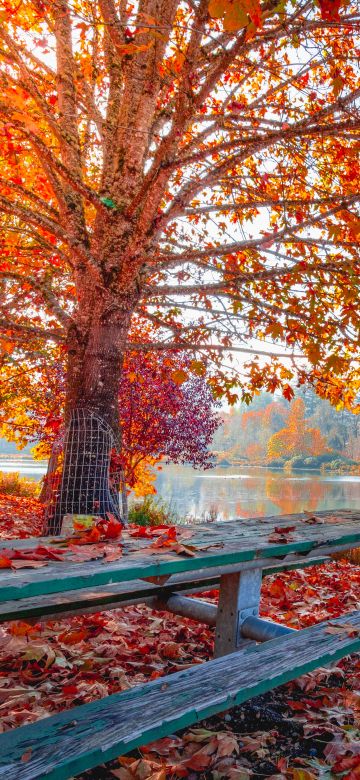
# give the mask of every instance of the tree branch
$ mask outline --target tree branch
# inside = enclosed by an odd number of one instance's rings
[[[232,346],[227,346],[216,344],[186,343],[168,342],[145,342],[141,343],[135,342],[128,342],[126,346],[126,350],[142,351],[146,352],[157,351],[201,351],[227,353],[231,352],[258,355],[269,357],[284,358],[290,359],[295,358],[306,359],[304,355],[291,353],[283,353],[269,352],[262,350]]]
[[[322,198],[301,198],[265,199],[251,200],[241,203],[231,202],[198,207],[188,207],[183,211],[184,216],[193,216],[211,214],[211,213],[234,212],[255,208],[265,208],[311,206],[319,206],[334,203],[340,201],[340,203],[347,207],[344,194],[335,194]]]
[[[32,276],[28,275],[25,277],[19,273],[7,271],[0,271],[0,278],[3,278],[20,282],[29,285],[39,291],[44,301],[49,309],[66,328],[68,327],[73,320],[71,316],[62,308],[54,292],[50,286],[49,281],[39,280]]]
[[[55,331],[50,329],[40,328],[33,326],[16,323],[4,319],[0,319],[0,331],[7,333],[12,332],[30,336],[32,335],[43,339],[55,341],[60,343],[65,341],[65,334],[61,331]]]
[[[73,253],[83,262],[91,268],[99,275],[99,268],[95,260],[90,253],[85,250],[82,244],[71,238],[60,225],[45,215],[34,212],[27,207],[21,206],[0,195],[0,207],[6,213],[17,216],[21,220],[27,224],[34,225],[57,238],[72,249]]]

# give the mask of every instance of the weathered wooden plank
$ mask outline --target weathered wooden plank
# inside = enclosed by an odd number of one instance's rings
[[[126,531],[123,535],[123,558],[111,563],[96,560],[85,563],[50,562],[45,568],[14,571],[4,570],[0,571],[0,602],[46,594],[99,586],[143,578],[195,571],[201,568],[212,568],[252,561],[262,566],[260,561],[293,553],[308,554],[311,550],[317,555],[344,547],[354,547],[360,545],[360,513],[337,509],[336,515],[342,522],[307,525],[302,515],[290,515],[272,518],[260,518],[192,527],[191,545],[198,549],[193,558],[160,551],[150,556],[147,552],[148,540],[132,539]],[[270,542],[269,538],[275,527],[288,524],[296,526],[287,543]],[[329,512],[317,513],[328,521],[332,516]],[[26,545],[9,542],[12,547]]]
[[[211,576],[212,569],[205,569],[200,571],[171,576],[164,585],[157,585],[140,580],[135,580],[107,585],[97,589],[89,588],[15,600],[0,603],[0,624],[6,622],[17,620],[61,619],[67,617],[82,614],[91,614],[104,610],[118,609],[124,606],[137,603],[145,603],[147,599],[155,596],[166,600],[169,594],[175,591],[190,593],[198,593],[205,590],[218,588],[221,575]],[[263,571],[264,576],[286,570],[306,567],[310,565],[323,563],[330,558],[305,559],[300,562],[284,561],[276,566],[271,566]]]
[[[64,780],[151,741],[193,724],[204,718],[243,702],[314,669],[320,665],[331,663],[346,655],[360,650],[360,613],[356,612],[331,622],[339,625],[339,634],[327,633],[327,622],[279,639],[270,641],[263,645],[250,646],[241,651],[166,677],[141,686],[71,710],[30,725],[0,735],[0,780],[37,780],[45,777],[49,780]],[[340,627],[344,622],[353,626],[353,636]],[[22,761],[24,754],[28,760]]]
[[[291,535],[296,537],[299,530],[302,537],[322,541],[326,538],[329,524],[335,532],[337,527],[340,537],[342,526],[355,528],[360,525],[360,512],[347,509],[317,511],[316,516],[322,523],[308,524],[309,517],[303,513],[237,519],[226,522],[217,522],[209,524],[199,524],[182,526],[178,527],[179,533],[189,531],[193,534],[191,544],[196,541],[202,543],[213,540],[218,541],[222,540],[226,543],[241,539],[251,549],[258,550],[258,541],[267,542],[269,534],[273,532],[275,526],[284,526],[295,525],[295,530]],[[0,547],[8,547],[22,549],[31,547],[35,544],[48,544],[54,541],[58,542],[61,537],[38,537],[13,540],[0,539]],[[145,548],[150,542],[146,539],[136,539],[131,536],[131,532],[125,530],[121,540],[125,545],[135,549]]]

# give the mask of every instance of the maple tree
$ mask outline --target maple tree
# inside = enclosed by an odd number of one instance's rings
[[[268,442],[268,449],[267,453],[269,459],[285,457],[291,458],[295,455],[305,456],[310,455],[316,456],[328,451],[326,440],[322,435],[318,428],[310,427],[307,422],[305,416],[305,406],[304,402],[301,398],[297,398],[291,404],[287,420],[287,426],[272,435]]]
[[[358,263],[356,247],[359,230],[356,132],[360,124],[354,105],[359,89],[356,66],[358,11],[355,1],[329,0],[290,3],[280,0],[142,0],[134,4],[112,0],[26,0],[18,5],[6,0],[1,9],[0,182],[0,325],[3,367],[37,371],[57,349],[66,357],[65,417],[68,422],[76,409],[98,415],[116,436],[119,428],[118,390],[126,350],[183,351],[191,356],[189,370],[197,373],[205,360],[214,393],[249,400],[254,390],[281,388],[285,397],[292,397],[291,381],[311,381],[321,395],[349,406],[355,402],[360,380],[355,359],[358,346]],[[86,429],[83,444],[91,463],[96,456]],[[249,356],[241,366],[234,358],[238,353]],[[84,496],[82,511],[93,511]],[[112,503],[105,495],[102,512]],[[81,474],[74,475],[81,494]],[[149,340],[149,322],[156,336]]]
[[[125,473],[126,481],[129,486],[135,487],[139,480],[139,470],[148,464],[152,465],[161,460],[176,463],[191,463],[194,467],[208,468],[212,461],[209,449],[214,434],[222,419],[214,410],[213,397],[204,379],[198,376],[188,376],[188,360],[158,356],[133,354],[126,358],[123,376],[120,385],[120,394],[119,398],[122,434],[122,448],[120,457]]]
[[[243,414],[241,422],[241,426],[244,431],[246,438],[250,443],[245,450],[245,454],[248,460],[265,458],[267,452],[268,442],[274,430],[276,431],[283,426],[284,420],[287,417],[288,411],[284,405],[276,401],[274,401],[263,408],[248,411]]]

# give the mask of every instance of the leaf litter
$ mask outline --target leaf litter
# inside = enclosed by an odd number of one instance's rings
[[[193,780],[244,780],[268,777],[274,780],[334,780],[360,780],[360,658],[352,656],[329,668],[321,668],[283,687],[203,722],[181,734],[169,736],[80,777],[95,780],[164,780],[184,777]],[[43,623],[12,622],[0,628],[0,731],[5,731],[74,706],[153,680],[212,658],[213,632],[208,627],[165,612],[153,612],[141,604],[120,609]],[[305,627],[330,618],[328,631],[341,634],[354,629],[345,621],[334,625],[331,619],[358,608],[360,567],[338,559],[330,563],[266,577],[263,584],[261,614],[295,628]],[[0,536],[10,538],[16,522],[16,535],[21,538],[41,533],[42,507],[32,499],[19,499],[15,502],[0,496]],[[166,527],[155,529],[133,529],[130,536],[149,539],[151,545],[158,540],[165,550],[176,544],[188,545],[189,533],[180,540]],[[71,555],[81,561],[99,555],[98,545],[73,545]],[[35,557],[13,558],[3,550],[0,554],[11,562],[46,563],[47,550],[38,545]],[[117,544],[107,543],[106,552],[100,551],[105,564],[123,553]],[[201,594],[209,601],[217,602],[217,590]],[[63,560],[63,550],[57,547],[50,552]],[[288,538],[292,527],[276,529]],[[12,530],[8,522],[12,512]],[[31,758],[24,754],[24,763]]]

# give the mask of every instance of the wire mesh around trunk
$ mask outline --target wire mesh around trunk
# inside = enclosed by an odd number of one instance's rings
[[[106,517],[109,512],[120,520],[119,491],[120,473],[110,473],[111,453],[119,449],[119,442],[110,426],[97,414],[85,409],[76,409],[71,414],[68,426],[54,446],[49,464],[45,494],[45,534],[60,534],[64,514],[91,514]]]

